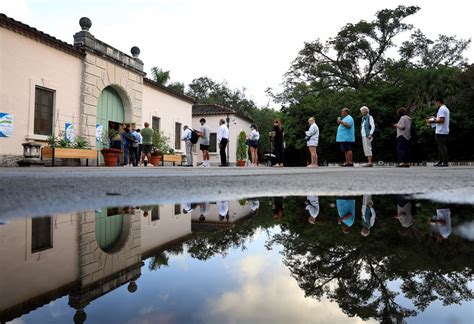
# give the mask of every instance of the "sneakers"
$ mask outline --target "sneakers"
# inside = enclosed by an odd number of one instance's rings
[[[439,162],[433,165],[435,167],[448,167],[449,165],[450,164],[446,163]]]

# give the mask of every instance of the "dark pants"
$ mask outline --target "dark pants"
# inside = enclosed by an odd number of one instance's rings
[[[438,145],[439,155],[439,162],[441,162],[445,164],[448,164],[448,158],[447,141],[448,135],[442,134],[435,134],[435,139]]]
[[[220,151],[221,165],[225,166],[226,164],[227,166],[226,153],[226,148],[228,141],[228,139],[224,138],[222,138],[220,142]]]
[[[408,163],[408,153],[409,141],[403,136],[398,136],[397,139],[397,147],[398,159],[400,163]]]
[[[276,163],[283,163],[283,140],[275,140],[274,143],[276,159]]]
[[[139,157],[138,152],[138,147],[134,147],[131,145],[129,145],[129,156],[130,162],[128,162],[133,164],[133,166],[138,166],[138,161]]]

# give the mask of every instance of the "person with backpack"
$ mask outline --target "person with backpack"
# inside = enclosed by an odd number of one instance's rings
[[[408,162],[408,154],[409,142],[412,136],[412,122],[411,118],[407,114],[407,109],[404,107],[402,107],[397,110],[397,116],[401,119],[399,119],[398,123],[393,125],[397,131],[397,148],[398,160],[399,162],[398,167],[410,167],[410,164]]]
[[[373,136],[375,129],[375,124],[374,119],[369,113],[369,107],[364,106],[359,109],[362,115],[361,128],[361,133],[364,155],[368,158],[368,162],[364,167],[373,167],[373,159],[372,146]]]
[[[196,144],[192,142],[193,133],[195,134],[195,138],[197,141],[197,135],[195,131],[194,131],[186,125],[183,128],[183,134],[181,140],[185,142],[186,156],[186,162],[185,166],[190,167],[194,166],[193,165],[193,145]]]

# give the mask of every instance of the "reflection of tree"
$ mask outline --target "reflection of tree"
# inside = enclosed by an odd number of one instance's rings
[[[433,301],[440,300],[446,305],[472,299],[473,293],[468,286],[473,273],[472,245],[453,237],[439,245],[429,232],[429,228],[425,223],[412,231],[417,234],[409,237],[401,238],[396,230],[397,222],[389,217],[379,219],[376,227],[370,237],[364,238],[359,235],[344,236],[339,232],[335,223],[335,212],[313,226],[304,224],[305,214],[301,207],[290,213],[294,216],[283,225],[283,232],[274,236],[266,245],[270,247],[275,243],[283,246],[284,262],[306,295],[319,299],[325,297],[338,303],[342,310],[350,316],[358,316],[363,319],[373,318],[382,322],[401,322],[407,317],[416,315],[418,311],[422,311]],[[410,305],[402,305],[398,296],[401,294],[413,303],[414,309],[410,309]],[[385,207],[378,209],[378,215],[394,214],[395,210]],[[400,291],[395,290],[390,282],[401,280]],[[387,206],[388,198],[384,198],[385,204],[379,202],[376,206]],[[331,210],[330,206],[323,206],[321,210]],[[289,202],[286,207],[300,205]]]
[[[154,271],[161,268],[162,267],[168,267],[169,258],[165,252],[163,251],[159,251],[161,252],[158,252],[149,259],[149,263],[148,267],[150,271]]]

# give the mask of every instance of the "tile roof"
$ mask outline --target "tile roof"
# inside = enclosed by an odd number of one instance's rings
[[[210,104],[195,104],[194,106],[193,104],[192,115],[194,116],[217,115],[231,115],[229,114],[235,115],[250,122],[254,122],[252,119],[244,115],[239,113],[233,109],[228,107],[220,106],[222,105]]]
[[[64,52],[75,56],[82,57],[85,55],[85,52],[81,49],[58,39],[37,29],[9,17],[4,14],[0,13],[0,27],[5,28],[29,38],[35,40],[44,44],[60,50]]]

